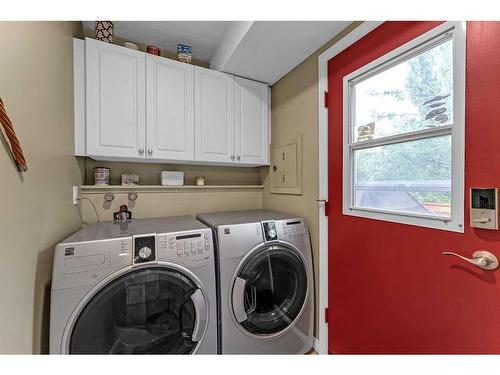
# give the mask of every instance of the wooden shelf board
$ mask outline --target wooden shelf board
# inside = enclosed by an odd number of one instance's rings
[[[192,185],[172,186],[152,185],[135,185],[131,186],[117,185],[81,185],[81,193],[101,193],[109,191],[113,191],[117,192],[124,191],[154,191],[158,192],[179,191],[216,190],[264,190],[264,185],[206,185],[202,186]]]

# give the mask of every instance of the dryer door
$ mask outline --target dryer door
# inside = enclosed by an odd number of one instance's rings
[[[178,270],[167,267],[156,267],[144,269],[134,270],[116,279],[105,286],[92,297],[81,311],[72,329],[69,345],[69,354],[103,354],[107,353],[136,354],[189,354],[194,352],[205,331],[207,323],[207,303],[202,292],[190,278]]]
[[[267,245],[255,251],[248,256],[237,272],[234,281],[232,292],[232,303],[234,316],[237,322],[249,333],[257,335],[273,335],[278,334],[290,327],[300,314],[306,301],[308,286],[308,280],[306,266],[303,259],[298,250],[280,243],[280,244]]]

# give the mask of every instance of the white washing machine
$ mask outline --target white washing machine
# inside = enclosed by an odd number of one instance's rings
[[[311,244],[307,225],[304,219],[277,212],[264,210],[198,214],[197,218],[213,228],[218,248],[218,266],[220,282],[219,305],[220,332],[221,342],[220,350],[222,354],[302,354],[308,352],[313,345],[314,295]]]
[[[89,354],[113,353],[132,354],[217,354],[217,326],[214,248],[210,229],[188,215],[168,218],[134,220],[128,223],[103,222],[87,226],[55,247],[51,300],[50,335],[50,353]]]

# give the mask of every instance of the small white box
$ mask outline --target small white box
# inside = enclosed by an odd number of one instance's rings
[[[180,171],[162,171],[161,174],[161,185],[164,186],[180,186],[184,185],[184,172]]]

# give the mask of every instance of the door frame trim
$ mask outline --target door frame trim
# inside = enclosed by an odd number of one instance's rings
[[[361,24],[339,41],[322,53],[318,58],[318,119],[319,172],[318,211],[319,219],[319,289],[318,298],[319,312],[317,316],[319,328],[317,334],[314,347],[315,351],[320,354],[328,354],[328,324],[325,320],[325,310],[328,306],[328,218],[325,214],[325,203],[328,198],[328,122],[327,109],[324,105],[324,94],[328,89],[328,61],[383,23],[383,21],[366,21]]]

